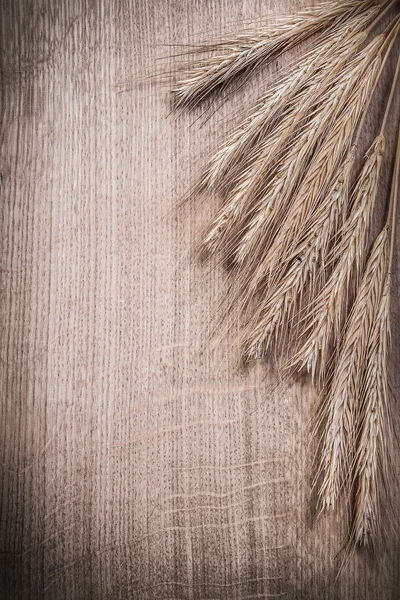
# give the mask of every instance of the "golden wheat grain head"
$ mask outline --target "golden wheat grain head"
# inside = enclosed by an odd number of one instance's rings
[[[328,2],[323,2],[308,10],[286,19],[280,24],[262,29],[259,33],[246,33],[235,38],[213,43],[209,45],[199,45],[196,50],[225,49],[224,53],[207,59],[181,77],[177,82],[172,91],[176,107],[192,107],[201,102],[214,91],[223,88],[234,78],[245,73],[251,73],[278,54],[295,46],[312,35],[330,27],[335,26],[354,15],[361,14],[375,4],[372,0],[339,0]]]
[[[320,503],[323,508],[334,508],[342,488],[349,476],[350,458],[354,449],[357,418],[362,385],[362,375],[364,371],[369,339],[375,323],[375,316],[379,305],[388,267],[389,242],[387,224],[377,238],[372,249],[346,328],[337,363],[329,390],[323,400],[319,417],[324,426],[324,434],[321,461],[322,482],[319,493]]]

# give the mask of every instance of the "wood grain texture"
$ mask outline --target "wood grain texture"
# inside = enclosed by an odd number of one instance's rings
[[[240,368],[234,332],[217,344],[209,341],[229,279],[223,268],[193,262],[191,254],[199,233],[216,211],[216,199],[199,199],[178,210],[176,206],[199,174],[210,153],[288,58],[280,58],[207,119],[199,114],[171,116],[167,84],[137,82],[146,74],[173,68],[170,44],[186,44],[227,27],[239,29],[243,21],[292,13],[312,1],[212,0],[0,0],[1,55],[1,280],[0,537],[2,564],[0,598],[59,600],[247,600],[270,598],[301,599],[386,600],[400,598],[399,542],[389,527],[383,550],[374,558],[364,553],[355,557],[342,575],[335,581],[346,525],[342,515],[314,519],[311,509],[312,448],[309,443],[309,421],[317,396],[306,381],[281,383],[272,365]],[[393,59],[380,86],[366,126],[370,137],[377,133],[394,68]],[[398,453],[394,461],[390,500],[382,509],[385,520],[396,518],[400,488]],[[382,192],[381,222],[400,102],[397,98]],[[400,355],[397,291],[393,303],[393,365]],[[395,290],[399,289],[399,270],[396,256]],[[393,373],[394,389],[400,381],[398,373]]]

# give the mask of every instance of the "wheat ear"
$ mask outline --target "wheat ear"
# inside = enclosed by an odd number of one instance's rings
[[[379,516],[378,487],[380,482],[387,479],[387,437],[390,430],[389,409],[388,361],[390,341],[390,308],[391,272],[395,241],[397,206],[399,198],[400,158],[400,129],[399,131],[387,224],[391,226],[390,246],[385,283],[368,346],[366,364],[362,387],[362,400],[360,412],[358,441],[354,472],[356,487],[354,518],[351,535],[351,544],[367,545],[376,536]],[[388,107],[390,107],[400,70],[400,59],[399,59]],[[389,113],[389,108],[387,108],[382,126],[384,129]]]
[[[330,345],[335,345],[339,338],[343,309],[346,296],[347,287],[353,272],[359,274],[362,268],[366,241],[366,235],[376,200],[379,179],[385,144],[384,137],[381,133],[372,144],[352,195],[352,208],[349,216],[342,228],[339,241],[328,259],[329,263],[335,264],[333,271],[325,285],[309,308],[310,322],[305,331],[306,339],[302,347],[290,362],[291,367],[300,369],[304,367],[315,376],[318,370],[324,372],[328,357]]]
[[[335,346],[339,338],[344,302],[346,298],[346,290],[354,263],[357,278],[362,266],[365,249],[365,239],[369,224],[371,214],[375,204],[379,178],[385,146],[384,131],[393,99],[398,73],[397,69],[395,79],[385,113],[380,134],[372,144],[352,196],[353,209],[342,229],[342,238],[329,258],[328,262],[335,265],[332,275],[309,309],[310,318],[302,337],[306,338],[301,348],[289,362],[289,367],[300,370],[305,367],[312,373],[314,379],[317,372],[323,377],[327,366],[330,346]],[[399,30],[399,20],[395,19],[393,27],[386,41],[387,48],[380,71],[374,85],[375,89],[384,65],[387,60],[396,38]],[[357,131],[358,138],[365,116],[365,112]]]
[[[388,229],[386,225],[376,240],[370,255],[361,284],[346,327],[344,339],[329,391],[324,399],[320,414],[320,420],[325,424],[321,463],[322,482],[319,492],[320,503],[323,508],[334,508],[341,489],[349,474],[350,460],[354,446],[355,425],[363,371],[370,333],[374,324],[374,318],[380,301],[381,293],[387,270],[388,248]]]
[[[304,56],[296,66],[264,96],[260,98],[247,117],[239,126],[213,157],[201,179],[201,188],[211,188],[218,189],[223,188],[227,178],[231,182],[237,178],[237,172],[243,164],[250,162],[253,158],[254,146],[275,128],[283,116],[293,115],[293,119],[299,121],[299,105],[304,108],[304,92],[318,89],[328,75],[328,80],[337,64],[349,59],[361,45],[367,36],[366,28],[376,13],[376,7],[352,18],[336,29],[311,52]],[[280,122],[278,129],[282,130]]]
[[[242,175],[238,183],[229,195],[227,202],[205,239],[204,245],[207,250],[214,252],[223,248],[226,257],[234,257],[240,264],[248,254],[258,261],[258,273],[264,274],[264,264],[257,252],[257,246],[261,244],[265,255],[268,248],[265,244],[266,237],[272,240],[274,235],[271,225],[280,228],[279,218],[286,220],[284,212],[303,174],[305,179],[296,202],[299,207],[304,207],[303,197],[317,199],[317,195],[323,191],[321,184],[328,186],[341,160],[348,150],[360,115],[367,102],[379,68],[381,59],[379,53],[384,37],[379,35],[339,73],[319,90],[319,95],[312,91],[311,102],[307,99],[304,106],[299,107],[299,115],[312,112],[308,121],[290,143],[279,161],[279,151],[294,130],[293,119],[290,115],[276,134],[267,140],[261,153]],[[329,132],[329,139],[321,148],[310,169],[304,174],[304,168],[317,143],[321,145]],[[335,124],[332,130],[331,121]],[[339,118],[334,117],[339,113]]]
[[[323,259],[330,241],[336,232],[344,211],[347,207],[350,178],[354,162],[354,147],[339,171],[330,191],[326,195],[317,210],[304,229],[302,236],[293,252],[284,260],[280,270],[283,274],[267,293],[267,298],[262,305],[262,309],[257,311],[251,322],[249,329],[250,334],[245,346],[245,356],[250,359],[259,358],[267,353],[273,334],[286,324],[295,313],[301,300],[304,287],[309,281],[311,289],[315,289],[317,274],[324,268]]]
[[[366,360],[366,367],[363,380],[360,404],[360,410],[362,417],[359,427],[358,447],[355,460],[356,493],[354,518],[351,539],[354,544],[367,545],[372,536],[376,535],[378,524],[378,488],[380,475],[385,469],[386,452],[385,439],[388,429],[388,353],[390,338],[390,275],[388,275],[369,341]]]
[[[349,149],[360,117],[370,99],[372,90],[380,67],[380,57],[374,59],[372,64],[360,82],[356,82],[353,95],[346,108],[332,126],[332,130],[327,137],[322,139],[322,147],[312,160],[304,176],[298,191],[281,202],[281,210],[275,218],[274,228],[269,229],[272,234],[272,244],[264,250],[261,236],[253,232],[253,241],[242,274],[237,277],[240,301],[243,305],[242,310],[246,310],[256,296],[265,294],[272,282],[280,277],[282,264],[297,242],[302,228],[327,192],[335,177],[342,161]]]
[[[380,134],[369,149],[348,203],[349,181],[356,147],[370,102],[400,30],[399,14],[382,34],[360,51],[363,40],[397,0],[387,0],[378,5],[372,0],[340,0],[326,3],[280,26],[210,46],[197,47],[198,52],[221,49],[220,55],[196,64],[193,70],[181,79],[174,90],[176,106],[193,107],[214,91],[223,92],[228,83],[238,75],[248,75],[275,55],[318,31],[327,30],[314,58],[311,53],[267,94],[262,97],[248,116],[211,161],[197,188],[225,194],[225,202],[206,237],[203,247],[212,252],[219,250],[232,267],[236,278],[230,289],[228,309],[243,315],[246,325],[245,352],[248,358],[263,356],[284,326],[300,315],[300,325],[290,339],[300,340],[300,349],[289,363],[294,370],[305,367],[324,384],[315,428],[320,433],[321,460],[317,475],[320,507],[324,509],[335,507],[342,489],[355,491],[356,502],[351,543],[367,543],[378,527],[378,481],[384,460],[388,399],[387,365],[389,338],[390,270],[394,244],[394,226],[400,164],[400,138],[396,161],[397,183],[392,194],[392,231],[389,245],[389,220],[375,241],[365,266],[366,246],[371,217],[375,206],[385,144],[385,126],[395,91],[393,85]],[[355,281],[355,300],[345,323],[350,279]]]
[[[214,91],[224,87],[234,78],[245,73],[253,72],[262,65],[267,64],[274,56],[295,46],[309,37],[331,26],[339,23],[355,13],[360,13],[373,4],[374,0],[346,0],[348,1],[325,2],[284,21],[280,24],[263,29],[257,35],[249,34],[239,35],[234,39],[215,43],[210,46],[202,45],[196,49],[204,51],[216,48],[224,48],[224,54],[204,60],[200,66],[195,67],[185,75],[180,78],[173,90],[176,107],[192,107],[201,102]]]

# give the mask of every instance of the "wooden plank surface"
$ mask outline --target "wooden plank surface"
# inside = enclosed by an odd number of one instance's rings
[[[217,344],[209,341],[229,277],[219,265],[203,265],[193,260],[191,251],[202,229],[216,211],[216,200],[202,198],[176,211],[175,206],[197,178],[210,153],[288,58],[281,58],[207,119],[202,114],[170,116],[168,85],[155,82],[138,85],[143,75],[173,68],[170,44],[192,43],[207,34],[239,29],[243,21],[289,14],[312,3],[306,0],[147,0],[0,0],[1,54],[1,280],[0,537],[2,564],[0,598],[14,599],[252,600],[256,598],[384,600],[400,598],[399,542],[389,526],[382,552],[357,554],[339,578],[335,579],[346,528],[343,514],[315,518],[311,510],[312,449],[309,444],[309,421],[317,397],[306,380],[281,382],[272,365],[240,366],[234,331]],[[370,138],[378,131],[395,62],[390,61],[366,125]],[[382,512],[386,523],[396,518],[399,489],[399,461],[395,454],[390,499]],[[393,365],[399,357],[398,299],[399,271],[396,256],[393,310]],[[382,220],[385,186],[388,182],[399,103],[397,98],[382,189],[382,209],[375,222]],[[400,379],[394,371],[394,389]]]

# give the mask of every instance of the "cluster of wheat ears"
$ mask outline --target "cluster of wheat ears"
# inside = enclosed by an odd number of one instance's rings
[[[314,45],[257,103],[208,164],[196,191],[218,192],[224,202],[203,241],[202,251],[220,256],[232,266],[235,284],[231,290],[230,305],[239,309],[244,330],[242,347],[245,361],[266,357],[273,346],[292,349],[281,365],[290,372],[306,369],[321,392],[316,428],[319,441],[319,465],[316,479],[320,505],[322,509],[334,508],[342,494],[351,506],[352,522],[349,538],[353,546],[366,544],[378,534],[378,485],[385,471],[388,423],[388,361],[390,337],[391,269],[395,235],[396,206],[399,194],[400,140],[397,147],[386,221],[368,254],[369,231],[379,189],[387,133],[400,69],[399,59],[379,134],[372,142],[358,173],[355,167],[356,152],[368,109],[388,58],[395,52],[400,21],[395,1],[341,0],[324,2],[273,27],[197,47],[194,52],[214,51],[214,56],[197,59],[195,65],[178,79],[173,91],[176,107],[193,108],[212,94],[224,92],[230,82],[249,75],[281,53],[314,35]],[[396,14],[382,34],[373,33],[383,17]]]

